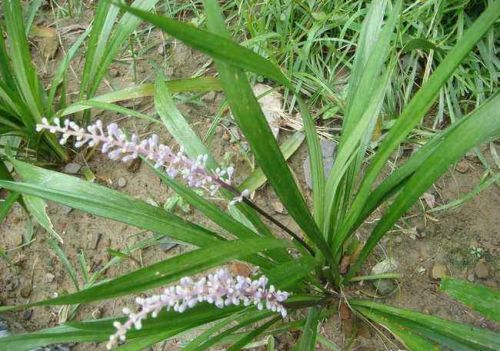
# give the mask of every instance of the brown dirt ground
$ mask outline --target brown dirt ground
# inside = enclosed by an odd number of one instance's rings
[[[494,185],[456,210],[424,215],[421,209],[416,209],[409,214],[399,229],[392,231],[380,245],[368,266],[372,265],[390,255],[398,261],[401,275],[397,292],[386,299],[392,305],[414,309],[442,317],[497,329],[494,325],[438,291],[438,282],[430,277],[429,273],[435,263],[444,264],[450,276],[472,280],[498,288],[500,277],[499,273],[500,189]],[[7,250],[12,266],[5,260],[0,260],[0,305],[22,304],[48,298],[59,292],[75,290],[66,270],[48,245],[46,232],[35,225],[34,242],[20,248],[27,225],[26,214],[16,205],[0,228],[3,249]],[[50,202],[48,212],[56,229],[64,239],[63,250],[73,264],[78,268],[77,255],[84,252],[91,274],[104,266],[110,259],[107,249],[122,250],[152,235],[129,226],[91,215]],[[133,170],[126,165],[107,160],[101,155],[97,154],[87,161],[99,183],[118,189],[117,180],[122,177],[126,179],[126,186],[120,190],[132,196],[162,205],[172,194],[145,165]],[[397,350],[397,344],[384,333],[375,329],[351,323],[342,328],[355,333],[353,338],[340,332],[339,318],[335,317],[321,326],[322,334],[334,341],[344,350]],[[452,171],[440,179],[433,190],[438,203],[446,203],[471,190],[480,178],[482,167],[476,158],[463,159],[468,169],[463,173]],[[5,315],[14,331],[31,331],[55,325],[67,319],[67,310],[51,307],[44,307]],[[169,251],[154,246],[133,252],[134,260],[126,259],[106,271],[106,277],[112,277],[158,261],[189,248],[179,246]],[[195,72],[207,62],[206,57],[195,53],[178,43],[170,44],[170,72],[173,77],[186,77]],[[218,98],[206,106],[190,104],[179,107],[201,135],[207,130],[217,107]],[[132,302],[129,298],[81,307],[77,313],[77,318],[98,318],[119,313],[119,306]],[[97,113],[94,117],[121,121],[128,129],[143,133],[157,131],[165,143],[174,143],[166,132],[137,120],[124,120],[106,113]],[[129,62],[121,61],[113,64],[116,76],[109,79],[109,85],[116,89],[134,84]],[[210,147],[220,160],[229,152],[237,154],[238,148],[223,138],[224,129],[219,129]],[[286,224],[293,225],[286,214],[275,213],[272,204],[277,201],[275,195],[265,187],[256,194],[256,201],[273,213]],[[302,147],[291,161],[298,180],[304,185],[302,166],[306,150]],[[481,262],[489,270],[478,278],[475,269],[480,259],[471,254],[471,248],[481,248],[485,252]],[[145,59],[138,62],[138,74],[146,80],[152,71],[151,61]],[[144,99],[136,103],[135,108],[148,112],[152,111],[152,99]],[[212,225],[192,210],[186,218],[210,227]],[[103,345],[88,344],[74,347],[74,350],[103,350]],[[248,173],[248,166],[237,157],[233,159],[242,174]],[[62,37],[65,48],[77,37],[73,31]],[[366,283],[358,288],[367,297],[374,293],[370,285]],[[49,77],[60,54],[43,68]],[[281,349],[286,350],[289,340],[294,338],[290,336],[281,338]],[[177,349],[176,342],[161,346],[157,349]],[[83,62],[80,57],[72,67],[78,72]],[[84,164],[82,155],[77,153],[74,161]],[[161,37],[154,31],[152,37],[161,44]],[[75,81],[69,85],[74,89],[79,82]],[[150,56],[160,56],[156,50]],[[77,269],[82,284],[81,270]]]

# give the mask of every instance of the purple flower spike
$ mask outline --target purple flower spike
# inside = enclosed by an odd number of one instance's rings
[[[128,320],[123,324],[117,321],[113,324],[117,330],[115,334],[110,336],[106,349],[111,349],[117,345],[119,341],[126,341],[126,332],[132,328],[141,329],[143,320],[150,314],[155,319],[163,308],[181,313],[201,302],[206,302],[214,305],[219,308],[231,305],[254,305],[260,310],[265,309],[280,313],[284,319],[288,313],[282,303],[287,300],[289,294],[275,289],[273,285],[267,286],[268,280],[264,275],[255,281],[247,277],[239,276],[234,277],[226,269],[221,269],[214,273],[196,280],[188,277],[182,278],[179,285],[165,288],[162,294],[144,298],[137,297],[136,302],[140,307],[138,312],[134,313],[128,308],[123,308],[123,313],[128,316]]]
[[[65,120],[62,126],[59,118],[54,118],[53,124],[49,124],[47,119],[43,118],[41,123],[36,126],[37,131],[47,130],[52,133],[61,133],[60,143],[65,144],[71,136],[76,139],[75,147],[79,148],[86,145],[93,147],[101,144],[101,151],[111,159],[127,162],[142,156],[154,162],[156,168],[163,168],[170,177],[181,176],[190,187],[205,189],[213,196],[223,184],[230,185],[234,169],[230,167],[226,169],[218,169],[211,175],[206,169],[207,155],[201,155],[195,160],[188,158],[182,148],[176,153],[169,146],[159,143],[159,138],[156,134],[143,141],[134,133],[129,140],[125,134],[114,122],[104,127],[102,122],[98,119],[93,125],[89,125],[86,129],[71,121]]]

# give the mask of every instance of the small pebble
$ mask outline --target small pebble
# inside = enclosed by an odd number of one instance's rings
[[[273,202],[272,203],[272,207],[275,212],[281,214],[283,214],[285,211],[284,207],[280,201],[275,201]]]
[[[117,183],[118,187],[123,188],[127,185],[127,181],[124,177],[120,177],[117,181]]]
[[[471,282],[474,282],[475,280],[475,276],[473,271],[469,271],[471,272],[468,272],[467,276],[467,280]]]
[[[462,173],[462,174],[467,172],[469,170],[470,166],[467,160],[462,160],[458,162],[455,168],[457,172]]]
[[[446,266],[442,263],[436,262],[430,271],[430,277],[435,280],[439,280],[448,275],[448,270]]]
[[[121,72],[117,69],[115,68],[111,68],[109,71],[109,75],[112,77],[117,77],[121,75]]]
[[[481,260],[479,261],[478,261],[474,268],[474,273],[477,278],[481,279],[485,279],[489,277],[490,273],[489,267],[488,267],[487,263],[482,260]]]
[[[216,93],[213,91],[211,91],[201,97],[202,101],[209,102],[215,101],[214,100],[216,96]]]
[[[32,287],[30,283],[26,284],[20,289],[20,293],[21,297],[26,298],[30,297],[32,291]]]
[[[61,212],[63,215],[67,215],[70,214],[73,210],[74,209],[68,206],[62,205],[60,205],[61,211]]]
[[[397,261],[391,258],[389,258],[380,262],[373,266],[371,270],[371,274],[374,275],[392,272],[396,272],[399,265]],[[378,294],[385,296],[391,294],[397,287],[395,282],[391,279],[379,279],[377,280],[373,280],[372,282]]]
[[[77,174],[80,170],[82,166],[80,164],[71,162],[73,163],[68,163],[64,168],[64,173],[69,174]]]
[[[29,310],[24,311],[22,315],[24,320],[28,320],[27,321],[31,320],[32,317],[34,312],[33,309],[29,309]]]
[[[51,273],[47,273],[44,278],[44,283],[50,283],[54,281],[55,277],[55,275]]]

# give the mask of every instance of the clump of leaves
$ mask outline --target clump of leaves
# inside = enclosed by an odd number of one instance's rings
[[[248,142],[261,171],[301,231],[295,234],[288,227],[280,226],[293,240],[278,239],[258,215],[279,223],[247,198],[234,204],[228,213],[182,183],[158,170],[158,176],[189,203],[221,228],[220,232],[184,220],[171,212],[104,187],[17,161],[12,161],[23,182],[0,181],[0,185],[8,189],[54,201],[101,216],[139,227],[193,245],[196,249],[80,291],[27,305],[1,307],[0,312],[36,306],[88,303],[141,292],[175,282],[182,278],[206,271],[234,260],[246,261],[259,269],[276,288],[292,293],[284,304],[289,314],[285,320],[268,310],[257,312],[253,306],[230,306],[219,309],[207,304],[201,304],[180,314],[162,309],[156,319],[144,319],[140,330],[129,330],[123,349],[138,350],[196,328],[203,328],[202,334],[184,346],[184,350],[203,350],[219,344],[230,344],[228,350],[238,350],[260,337],[298,328],[302,331],[294,350],[315,350],[319,324],[335,312],[335,306],[348,306],[356,313],[384,326],[411,350],[427,350],[445,348],[457,350],[498,350],[500,337],[494,332],[359,298],[354,293],[353,282],[365,279],[360,273],[368,257],[385,234],[447,168],[474,146],[498,137],[500,130],[499,106],[500,95],[495,93],[475,110],[432,138],[381,183],[376,184],[390,156],[432,107],[441,89],[457,67],[500,16],[500,1],[493,2],[467,30],[425,83],[404,108],[376,150],[370,150],[370,142],[395,63],[390,46],[402,7],[401,0],[389,7],[386,2],[374,2],[368,9],[360,34],[349,82],[345,117],[335,162],[329,174],[325,176],[320,147],[313,120],[296,89],[287,76],[268,60],[232,41],[216,1],[205,0],[207,28],[202,29],[121,4],[121,8],[149,22],[189,45],[213,57],[225,95],[238,126]],[[248,81],[247,72],[252,72],[272,80],[294,92],[302,116],[310,156],[313,191],[313,209],[309,209],[276,141]],[[110,319],[68,323],[51,329],[0,339],[0,349],[25,349],[57,342],[105,341],[116,331]],[[167,85],[160,76],[155,85],[155,106],[166,127],[192,159],[210,153],[172,103]],[[352,254],[350,245],[358,227],[383,203],[385,210],[365,242]],[[450,286],[443,288],[470,306],[483,310],[470,287]],[[236,194],[221,186],[220,195],[231,201]],[[217,170],[216,160],[209,156],[205,165],[208,170]],[[367,149],[374,153],[366,166],[364,162]]]

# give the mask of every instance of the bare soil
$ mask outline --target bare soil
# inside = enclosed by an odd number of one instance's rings
[[[499,288],[500,188],[494,185],[458,209],[429,214],[416,207],[380,245],[368,265],[367,273],[373,264],[391,256],[398,262],[401,277],[398,290],[384,300],[394,305],[417,310],[449,319],[497,329],[499,328],[462,305],[450,299],[438,290],[439,280],[433,278],[431,273],[436,264],[443,266],[448,275],[484,284],[494,288]],[[2,239],[1,248],[7,252],[8,259],[0,259],[0,305],[13,305],[42,300],[64,292],[73,292],[75,288],[65,268],[48,244],[48,235],[35,224],[34,241],[25,246],[23,239],[28,225],[26,215],[20,206],[15,206],[4,223],[0,224]],[[80,286],[83,281],[77,258],[79,254],[84,253],[89,274],[100,270],[111,258],[108,249],[124,250],[145,239],[154,237],[152,233],[49,202],[48,212],[57,231],[64,239],[62,249],[78,272]],[[85,162],[82,155],[76,152],[73,161],[89,167],[95,175],[97,182],[144,200],[162,206],[173,193],[144,164],[136,167],[111,161],[98,153]],[[130,303],[131,298],[82,306],[73,317],[64,309],[49,307],[36,308],[4,316],[15,332],[31,331],[56,325],[71,318],[92,319],[119,314],[119,306]],[[341,325],[339,315],[322,325],[322,333],[343,349],[360,350],[395,350],[399,347],[396,342],[378,329],[359,325],[355,320]],[[468,192],[479,181],[483,168],[476,158],[465,158],[463,172],[451,171],[430,190],[438,204],[446,203]],[[168,41],[166,59],[172,77],[188,77],[206,64],[209,60],[177,42]],[[189,248],[185,246],[166,248],[155,245],[131,253],[132,259],[122,259],[120,263],[107,270],[104,276],[113,277],[159,261]],[[186,104],[178,107],[202,136],[208,128],[221,98],[219,93],[213,101],[205,101],[205,106],[198,104]],[[228,140],[225,128],[219,128],[210,146],[219,161],[229,154],[242,175],[248,172],[248,165],[238,156],[239,148]],[[175,144],[164,130],[137,120],[125,120],[121,117],[103,113],[95,113],[94,117],[117,121],[131,130],[143,133],[157,132],[165,143]],[[113,77],[108,77],[108,85],[116,89],[134,84],[133,73],[128,62],[119,61],[112,65]],[[158,41],[158,46],[138,63],[137,74],[147,80],[152,70],[151,60],[162,62],[164,54],[158,47],[165,44],[159,32],[153,31],[151,38]],[[265,187],[257,192],[256,200],[287,225],[294,225],[286,214],[276,210],[276,196]],[[302,166],[306,150],[302,147],[292,160],[292,166],[301,184],[305,185]],[[183,213],[177,208],[178,213],[193,221],[211,227],[209,223],[196,212]],[[147,112],[153,111],[151,98],[134,102],[134,108]],[[370,299],[375,293],[370,284],[359,285],[360,294]],[[53,60],[42,66],[49,77],[61,55],[60,51]],[[66,49],[77,37],[73,31],[61,38]],[[101,350],[103,345],[86,345],[74,346],[74,350]],[[294,336],[289,335],[280,339],[283,351]],[[183,341],[178,340],[161,348],[173,350]],[[84,62],[79,58],[72,67],[78,72]],[[78,82],[74,80],[69,88],[76,90]],[[123,187],[118,187],[120,177],[126,180]],[[35,58],[39,51],[33,47]]]

